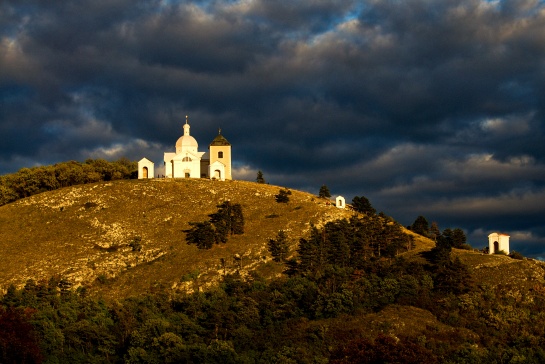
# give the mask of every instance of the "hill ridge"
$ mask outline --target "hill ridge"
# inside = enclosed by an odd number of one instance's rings
[[[275,203],[274,196],[283,187],[244,181],[176,180],[157,179],[153,180],[121,180],[68,187],[31,196],[0,207],[0,220],[4,238],[0,245],[4,269],[0,274],[2,289],[12,283],[21,286],[29,279],[43,280],[57,274],[70,281],[76,287],[81,285],[88,286],[98,281],[107,281],[112,278],[126,280],[129,275],[138,280],[145,266],[163,260],[165,264],[181,265],[192,268],[172,268],[167,280],[157,276],[157,281],[175,288],[187,286],[187,282],[180,282],[181,277],[196,271],[212,276],[222,258],[234,266],[231,257],[238,253],[242,258],[244,266],[250,267],[270,261],[266,247],[267,239],[274,237],[279,229],[285,230],[293,243],[306,233],[311,223],[319,226],[328,221],[350,217],[354,211],[339,209],[306,192],[292,190],[289,204]],[[242,204],[246,222],[245,235],[232,237],[226,245],[217,246],[209,251],[199,251],[193,246],[185,245],[183,230],[189,228],[189,221],[204,221],[225,199]],[[129,243],[137,237],[141,239],[142,251],[133,251]],[[154,275],[148,271],[149,284],[155,284],[150,280]]]

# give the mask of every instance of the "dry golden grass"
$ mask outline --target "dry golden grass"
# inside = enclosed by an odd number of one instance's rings
[[[266,245],[269,238],[274,238],[279,230],[284,229],[293,243],[292,253],[299,238],[305,235],[311,223],[318,225],[331,220],[351,217],[352,211],[339,209],[308,193],[293,191],[288,204],[276,203],[274,196],[281,187],[241,181],[177,180],[159,180],[119,181],[77,186],[41,194],[0,207],[0,224],[2,231],[0,246],[1,255],[0,286],[4,289],[11,283],[21,286],[27,279],[44,280],[59,274],[73,283],[75,287],[82,285],[90,287],[92,292],[115,297],[140,294],[156,287],[169,287],[175,290],[191,290],[198,286],[212,284],[224,273],[234,272],[241,264],[243,272],[258,267],[261,273],[271,276],[280,274],[281,266],[271,262]],[[246,224],[244,235],[230,237],[228,244],[216,245],[211,250],[201,250],[186,244],[184,230],[189,228],[189,222],[207,220],[209,215],[217,210],[217,205],[226,200],[242,205]],[[142,238],[142,251],[133,251],[129,244],[137,236]],[[237,253],[242,260],[233,259]]]
[[[282,265],[272,262],[267,249],[268,239],[274,238],[279,230],[285,230],[291,242],[291,254],[294,254],[298,240],[307,234],[311,223],[319,226],[328,221],[349,217],[354,213],[347,209],[339,209],[308,193],[293,190],[288,204],[277,203],[274,197],[281,187],[242,181],[212,181],[200,179],[180,180],[131,180],[100,183],[70,187],[37,195],[0,207],[0,228],[2,232],[0,243],[0,292],[12,283],[21,286],[29,279],[46,280],[55,275],[63,277],[73,283],[73,287],[86,286],[92,294],[98,294],[108,297],[123,297],[145,293],[160,287],[178,291],[189,291],[215,284],[223,274],[235,272],[239,268],[244,273],[255,269],[262,275],[269,277],[281,275]],[[241,204],[246,222],[244,235],[230,237],[228,244],[216,245],[211,250],[200,250],[185,243],[185,231],[191,221],[204,221],[225,200]],[[543,264],[533,261],[517,261],[504,256],[487,256],[468,251],[453,250],[453,254],[458,256],[471,267],[478,283],[494,284],[515,279],[529,285],[543,279]],[[421,253],[434,247],[433,241],[408,231],[415,237],[416,249],[402,255],[409,259],[423,260]],[[133,251],[129,244],[136,237],[141,237],[142,251]]]

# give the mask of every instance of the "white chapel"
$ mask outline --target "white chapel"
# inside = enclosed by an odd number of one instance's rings
[[[231,145],[221,133],[221,129],[209,146],[209,152],[199,152],[197,140],[190,135],[190,127],[187,115],[183,128],[183,134],[177,141],[175,145],[175,152],[164,152],[165,178],[207,178],[221,180],[228,180],[232,179],[231,172]],[[146,158],[144,158],[138,162],[138,179],[154,178],[154,164]]]
[[[510,252],[509,247],[509,235],[495,232],[488,235],[489,241],[489,254],[494,254],[498,253],[502,251],[507,254],[511,253]]]

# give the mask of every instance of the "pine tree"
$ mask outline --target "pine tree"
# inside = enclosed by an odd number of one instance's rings
[[[324,228],[325,232],[325,236],[327,243],[327,259],[328,263],[341,267],[345,267],[350,264],[350,257],[351,253],[349,235],[351,231],[349,223],[347,220],[338,220],[336,221],[327,223]]]
[[[466,240],[467,242],[466,236],[463,230],[459,228],[455,228],[452,232],[452,236],[451,234],[453,246],[455,248],[463,248],[466,244]]]
[[[352,200],[352,206],[355,211],[366,214],[371,215],[375,215],[376,211],[372,206],[370,202],[366,197],[362,196],[361,197],[355,196]]]
[[[326,185],[322,185],[319,191],[319,197],[322,198],[330,198],[331,196],[330,192],[327,186]]]
[[[216,233],[212,225],[209,221],[202,222],[189,222],[191,228],[183,231],[186,233],[186,240],[187,244],[195,244],[200,249],[210,249],[216,241]]]
[[[229,201],[225,201],[220,205],[218,205],[218,211],[215,213],[209,215],[211,224],[213,224],[215,232],[215,239],[216,243],[226,243],[231,232],[231,221],[230,217],[231,211],[231,205]]]
[[[441,234],[438,226],[437,222],[432,222],[429,231],[430,238],[432,239],[436,242],[439,235]]]
[[[428,222],[424,216],[418,216],[414,223],[411,226],[411,230],[416,233],[427,237],[429,233],[429,227]]]
[[[311,233],[309,239],[302,238],[300,239],[297,251],[299,259],[299,270],[302,272],[314,273],[323,270],[325,264],[327,260],[326,234],[324,229],[320,230],[313,226],[311,228]]]
[[[288,241],[286,233],[282,230],[280,230],[277,235],[276,239],[269,239],[268,246],[269,251],[273,257],[274,262],[281,262],[285,261],[288,250]]]
[[[452,243],[450,237],[443,234],[438,237],[435,248],[434,246],[429,253],[429,261],[434,264],[438,266],[445,266],[450,263],[450,256],[452,248]]]
[[[261,183],[263,184],[267,182],[265,180],[263,174],[261,170],[260,169],[257,173],[256,183],[257,181],[257,183]]]

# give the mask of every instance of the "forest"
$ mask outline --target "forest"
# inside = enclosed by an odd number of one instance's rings
[[[10,287],[0,301],[0,363],[522,363],[544,363],[545,359],[545,291],[541,285],[530,291],[518,291],[506,284],[493,286],[476,282],[469,268],[451,253],[455,243],[450,232],[436,236],[436,247],[418,259],[405,259],[403,253],[413,249],[413,240],[398,224],[387,217],[370,212],[347,220],[333,221],[322,227],[312,226],[308,236],[299,240],[296,253],[289,258],[282,246],[290,234],[282,231],[268,245],[275,263],[285,268],[282,277],[266,279],[252,272],[225,274],[219,286],[204,290],[199,289],[198,277],[194,277],[195,292],[174,292],[165,287],[155,289],[139,296],[116,300],[108,300],[90,295],[85,286],[71,291],[69,282],[58,276],[42,282],[28,281],[23,288]],[[438,324],[428,323],[424,329],[399,333],[391,323],[371,324],[369,316],[404,309],[428,312],[438,320]]]
[[[124,158],[113,162],[109,162],[103,159],[88,159],[84,163],[73,161],[64,162],[48,166],[42,166],[30,168],[22,168],[16,173],[0,176],[0,206],[27,197],[43,192],[54,190],[59,188],[77,185],[81,184],[132,178],[137,178],[137,163]]]

